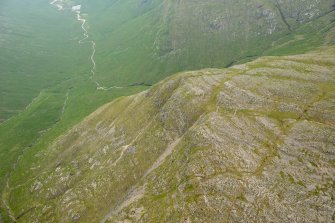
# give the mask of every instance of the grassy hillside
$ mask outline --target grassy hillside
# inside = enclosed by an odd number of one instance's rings
[[[90,31],[97,44],[98,80],[108,83],[117,83],[121,85],[132,83],[154,83],[169,75],[180,71],[200,69],[210,67],[222,68],[246,59],[250,60],[264,54],[266,50],[273,48],[270,54],[283,53],[282,43],[295,42],[295,48],[285,47],[285,53],[305,52],[316,46],[323,45],[323,30],[334,26],[334,1],[280,1],[262,0],[244,1],[216,0],[204,2],[200,1],[177,1],[171,0],[159,1],[155,0],[143,1],[127,0],[129,1],[103,1],[107,4],[94,7],[95,3],[88,4],[85,10],[90,26]],[[305,25],[313,20],[313,24]]]
[[[2,191],[12,170],[14,170],[24,154],[33,147],[38,149],[43,145],[48,144],[70,127],[77,123],[100,106],[120,96],[131,94],[144,90],[147,86],[137,86],[107,91],[97,91],[94,83],[89,80],[91,64],[89,63],[90,47],[79,45],[77,41],[83,36],[80,27],[72,12],[59,12],[46,1],[40,1],[0,1],[0,14],[1,18],[0,29],[0,122],[10,118],[10,119],[0,124],[0,187]],[[1,214],[4,222],[10,221],[4,207],[5,205],[1,198]]]
[[[35,98],[42,90],[66,81],[72,78],[85,75],[84,72],[90,67],[86,63],[88,50],[79,46],[76,42],[80,29],[69,13],[60,16],[58,12],[51,7],[48,2],[43,0],[31,1],[22,1],[15,0],[11,1],[1,1],[0,6],[0,97],[0,122],[1,122],[12,116],[17,114]]]
[[[67,1],[68,6],[82,4],[82,12],[90,38],[96,42],[96,52],[95,57],[97,68],[94,80],[106,86],[118,85],[124,87],[111,89],[107,91],[98,91],[94,82],[90,80],[92,65],[90,59],[92,52],[90,44],[77,44],[83,35],[74,13],[69,10],[58,11],[45,0],[27,1],[5,0],[0,2],[0,172],[0,182],[1,198],[0,212],[4,221],[10,221],[10,216],[17,218],[27,210],[18,201],[26,191],[12,191],[14,186],[25,182],[30,183],[30,171],[34,171],[34,163],[42,161],[36,154],[42,153],[59,137],[89,114],[104,104],[121,96],[133,94],[145,90],[151,85],[176,72],[211,67],[220,68],[252,60],[261,55],[285,55],[305,52],[320,46],[334,44],[335,35],[334,22],[335,15],[333,2],[329,0],[322,1],[310,0],[302,2],[261,0],[249,1],[221,1],[215,0],[207,2],[193,1],[156,0],[138,1],[133,0]]]
[[[83,1],[67,2],[68,7],[82,3],[84,16],[88,21],[86,25],[92,40],[97,43],[96,57],[97,71],[96,79],[107,86],[115,85],[124,86],[143,84],[150,85],[173,73],[185,70],[192,70],[210,67],[224,67],[250,60],[261,55],[280,55],[305,52],[324,43],[325,34],[334,27],[334,6],[332,0],[322,1],[311,0],[297,3],[282,1],[259,0],[255,1],[212,1],[205,4],[195,1],[172,1],[164,0],[136,1],[132,0],[122,1],[105,0],[98,3]],[[82,36],[80,25],[70,10],[58,11],[46,1],[1,1],[0,14],[1,18],[0,89],[0,123],[20,112],[43,90],[77,77],[89,77],[91,65],[89,59],[91,50],[88,44],[80,45],[76,43]]]
[[[3,194],[9,212],[17,222],[29,222],[36,220],[43,222],[118,222],[122,221],[141,222],[221,222],[224,218],[228,222],[260,221],[265,222],[331,222],[335,208],[333,199],[335,166],[334,161],[335,111],[334,107],[335,81],[335,47],[326,47],[304,55],[277,57],[263,57],[253,62],[226,69],[208,69],[177,74],[157,84],[149,90],[132,96],[122,97],[100,108],[51,144],[45,145],[39,150],[29,150],[13,173]]]
[[[16,168],[16,164],[20,161],[22,155],[38,143],[49,143],[67,129],[80,121],[86,116],[102,105],[120,96],[134,93],[144,90],[146,86],[137,86],[107,91],[97,91],[94,83],[89,80],[91,66],[89,59],[91,52],[90,48],[84,45],[79,45],[78,41],[82,36],[82,31],[72,12],[64,11],[60,12],[50,5],[48,1],[11,1],[0,1],[0,14],[1,18],[0,31],[0,122],[9,119],[0,124],[0,188],[3,189],[12,170]]]

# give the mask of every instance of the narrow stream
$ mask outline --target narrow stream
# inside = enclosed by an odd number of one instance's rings
[[[92,66],[90,71],[91,75],[89,79],[96,84],[97,90],[102,90],[106,91],[107,90],[119,88],[123,88],[124,87],[117,86],[113,86],[109,87],[101,86],[99,82],[95,81],[94,78],[96,74],[96,63],[95,59],[96,49],[96,44],[94,40],[88,40],[89,38],[89,33],[85,26],[87,22],[87,20],[82,16],[81,11],[81,5],[75,5],[70,8],[70,10],[76,14],[76,15],[77,20],[81,23],[81,28],[83,31],[83,38],[77,42],[80,44],[83,44],[90,43],[92,52],[91,51],[90,59]],[[62,10],[69,9],[64,6],[64,4],[63,0],[53,0],[50,4],[54,6],[59,10]]]

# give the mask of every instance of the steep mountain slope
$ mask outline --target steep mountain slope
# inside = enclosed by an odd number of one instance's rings
[[[58,11],[45,0],[28,1],[14,0],[2,0],[0,6],[0,123],[19,113],[44,90],[49,89],[56,85],[67,85],[68,79],[86,78],[90,75],[90,64],[88,60],[91,50],[88,44],[80,46],[77,42],[82,37],[79,23],[70,9],[72,5],[81,4],[83,9],[83,16],[87,19],[86,28],[90,33],[90,37],[98,43],[96,47],[97,73],[96,80],[109,86],[116,85],[124,86],[144,84],[150,85],[176,72],[211,67],[222,68],[245,59],[249,60],[263,54],[285,54],[309,50],[314,47],[322,45],[325,33],[334,27],[334,0],[281,1],[275,0],[255,0],[251,1],[239,0],[184,1],[170,0],[107,0],[93,1],[77,0],[73,1],[61,0],[68,10]],[[66,94],[66,89],[59,94]]]
[[[272,0],[255,0],[251,1],[233,0],[190,1],[170,0],[108,0],[90,1],[78,0],[70,1],[64,0],[68,6],[66,10],[59,11],[47,1],[43,0],[30,1],[26,0],[2,0],[0,4],[0,167],[0,189],[1,193],[0,214],[5,222],[9,221],[8,213],[24,222],[30,214],[39,212],[40,204],[50,203],[43,196],[37,200],[34,194],[27,195],[27,190],[22,185],[28,186],[35,177],[46,169],[45,163],[53,163],[47,158],[34,156],[44,152],[49,156],[47,148],[60,136],[100,106],[118,97],[133,94],[146,89],[152,84],[178,71],[191,70],[208,67],[223,67],[253,59],[261,55],[282,55],[305,52],[321,45],[334,45],[335,34],[334,23],[335,13],[333,0],[276,1]],[[90,44],[77,44],[83,37],[81,24],[69,7],[82,4],[82,17],[88,20],[85,26],[90,36],[89,41],[94,40],[96,44],[95,58],[97,65],[95,77],[91,80],[91,62],[92,50]],[[109,86],[119,85],[124,87],[105,91],[97,90],[94,80]],[[116,203],[112,202],[96,212],[100,218],[108,207]],[[52,200],[54,206],[59,207],[59,197]],[[63,214],[58,212],[49,214],[57,219]],[[22,202],[28,195],[34,201],[28,205],[30,198]],[[35,162],[41,162],[40,169],[36,169]],[[62,194],[66,189],[61,187],[57,193]],[[60,162],[61,157],[51,159]],[[91,149],[96,150],[96,146],[92,144]],[[44,218],[53,219],[49,215]],[[9,117],[13,118],[4,122]]]
[[[334,198],[335,172],[335,47],[324,47],[317,51],[302,55],[278,57],[264,57],[252,62],[227,69],[208,69],[177,74],[157,84],[147,91],[131,96],[120,98],[100,108],[71,130],[40,151],[32,149],[28,151],[30,159],[23,158],[12,175],[2,197],[13,220],[20,222],[223,222],[330,222],[334,220],[335,206]]]
[[[144,84],[151,85],[171,74],[181,71],[215,67],[222,68],[243,60],[249,60],[263,54],[284,54],[310,50],[311,48],[322,45],[325,34],[334,27],[334,0],[281,1],[275,0],[255,0],[251,1],[239,0],[184,1],[170,0],[126,0],[122,1],[112,0],[89,1],[81,0],[70,1],[62,0],[65,10],[58,11],[45,0],[30,1],[4,0],[0,2],[0,100],[0,123],[21,112],[42,91],[51,88],[55,85],[67,85],[68,79],[87,78],[90,74],[90,64],[88,60],[91,50],[88,44],[81,45],[77,43],[81,36],[80,24],[70,9],[73,5],[82,4],[83,17],[87,19],[86,28],[90,34],[90,39],[97,41],[96,52],[97,71],[96,80],[109,86],[116,85],[124,86]],[[23,82],[26,87],[20,87]],[[66,94],[66,89],[61,95]]]
[[[152,84],[171,74],[181,71],[213,67],[222,68],[245,59],[249,60],[264,54],[293,54],[305,52],[316,46],[322,44],[324,33],[334,26],[334,0],[283,1],[271,0],[213,0],[207,1],[193,0],[189,1],[171,0],[148,0],[144,1],[132,0],[124,1],[107,1],[99,7],[93,2],[89,3],[83,2],[84,7],[83,11],[87,14],[88,22],[92,36],[97,44],[97,79],[102,82],[123,85],[131,83],[143,83]],[[271,48],[275,49],[268,52]]]
[[[58,136],[98,108],[108,102],[118,97],[135,93],[145,90],[148,86],[131,86],[120,89],[112,89],[108,91],[98,91],[94,82],[90,80],[90,70],[92,65],[89,60],[91,49],[87,44],[78,44],[79,40],[83,38],[80,23],[76,20],[75,15],[71,10],[59,12],[49,1],[43,0],[28,1],[16,0],[2,0],[0,4],[0,161],[0,190],[1,192],[8,178],[23,154],[32,147],[50,143]],[[3,205],[0,201],[0,212],[3,212]]]

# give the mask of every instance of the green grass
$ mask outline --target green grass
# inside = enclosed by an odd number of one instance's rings
[[[0,169],[0,191],[9,178],[12,183],[24,182],[28,177],[26,173],[33,163],[38,162],[35,156],[39,151],[45,151],[53,141],[102,105],[119,97],[136,93],[174,73],[185,70],[194,70],[209,67],[223,67],[253,59],[261,55],[281,55],[302,53],[322,45],[325,37],[332,40],[334,23],[334,11],[311,22],[300,25],[294,21],[289,21],[294,30],[291,34],[281,20],[278,12],[272,3],[265,2],[263,8],[273,10],[278,27],[278,31],[270,35],[266,31],[270,21],[256,18],[260,12],[255,1],[233,1],[224,5],[218,0],[203,5],[196,2],[180,2],[155,0],[139,2],[134,0],[87,2],[83,2],[83,11],[87,14],[89,35],[97,44],[96,52],[97,72],[95,79],[105,86],[120,85],[126,88],[107,91],[97,91],[94,83],[89,80],[91,65],[89,59],[91,52],[89,45],[80,45],[76,42],[82,37],[82,31],[73,13],[66,11],[59,12],[46,1],[42,0],[30,1],[6,0],[0,2],[0,121]],[[212,28],[212,22],[223,14],[224,29]],[[272,113],[278,119],[290,117],[290,114]],[[331,1],[321,2],[323,10],[327,11]],[[6,221],[8,220],[1,204],[1,212]],[[68,99],[62,112],[67,93]]]
[[[132,83],[142,83],[153,84],[169,75],[180,71],[201,69],[211,67],[222,68],[237,63],[249,61],[261,55],[281,55],[308,52],[307,51],[323,44],[326,27],[333,27],[334,12],[325,16],[315,17],[316,21],[311,22],[306,18],[300,22],[293,20],[289,21],[293,31],[289,31],[283,22],[277,9],[274,4],[265,1],[262,7],[255,1],[248,2],[240,1],[228,2],[224,4],[220,1],[214,1],[204,4],[189,2],[176,3],[171,1],[160,2],[156,0],[147,2],[141,5],[135,1],[111,2],[98,6],[92,3],[87,6],[88,19],[90,24],[90,30],[97,45],[97,62],[98,66],[97,79],[105,83],[116,83],[120,85]],[[325,1],[317,6],[325,13],[331,10],[331,1]],[[223,29],[216,29],[211,26],[212,22],[219,18],[223,19]],[[297,2],[292,6],[303,12],[310,2],[301,3]],[[267,10],[271,10],[273,17],[269,18],[262,14]],[[283,6],[284,14],[289,17],[291,11]],[[303,39],[297,41],[295,37],[304,35]],[[275,31],[268,31],[271,26],[277,27]]]
[[[87,75],[88,64],[86,64],[87,59],[88,49],[77,44],[75,39],[79,38],[80,28],[70,13],[64,13],[61,15],[53,8],[49,5],[48,1],[39,0],[34,2],[28,1],[2,1],[0,8],[0,17],[2,21],[0,25],[0,100],[0,122],[12,116],[17,114],[38,95],[40,91],[58,84],[75,77]]]

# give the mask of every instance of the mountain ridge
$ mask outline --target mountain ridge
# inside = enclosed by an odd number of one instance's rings
[[[306,156],[307,161],[299,159],[298,165],[290,154],[286,156],[298,167],[305,163],[306,176],[297,175],[294,171],[279,173],[287,189],[297,189],[292,184],[316,186],[308,192],[316,198],[331,200],[331,180],[319,180],[322,184],[315,183],[314,172],[327,177],[332,176],[332,147],[333,105],[333,46],[335,42],[335,14],[333,0],[278,1],[272,0],[213,0],[209,1],[137,0],[65,1],[69,8],[59,12],[45,0],[27,1],[5,0],[0,3],[0,78],[0,160],[1,222],[28,222],[39,218],[41,222],[74,221],[157,221],[182,220],[178,206],[188,207],[185,214],[203,213],[183,221],[215,221],[198,208],[208,207],[208,212],[219,218],[208,205],[214,202],[208,191],[214,194],[215,190],[207,188],[205,173],[189,173],[193,169],[179,161],[181,168],[174,167],[170,172],[177,173],[177,179],[167,175],[162,169],[169,170],[165,162],[170,162],[171,167],[182,157],[176,156],[175,151],[183,151],[195,166],[205,163],[211,168],[222,168],[216,164],[226,162],[232,166],[228,172],[239,181],[248,171],[245,167],[260,164],[257,170],[251,168],[258,177],[275,161],[281,166],[274,152],[284,150],[268,140],[281,144],[284,138],[308,149],[304,152],[313,151],[311,139],[315,139],[316,150],[314,155],[321,157],[319,161],[309,153],[305,154],[293,146],[297,156]],[[236,150],[239,154],[220,156],[219,161],[205,151],[216,151],[210,146],[209,133],[213,135],[218,148],[224,146],[218,138],[225,138],[232,148],[242,143]],[[80,24],[70,6],[81,4],[82,15],[91,39],[96,43],[97,51],[91,52],[90,46],[77,44],[83,36]],[[97,63],[96,80],[106,86],[123,86],[123,88],[98,91],[90,78],[92,52]],[[322,214],[304,202],[304,207],[291,214],[301,220],[300,210],[316,214],[309,219],[330,219],[330,208]],[[206,155],[193,157],[188,141],[198,145],[199,139],[190,137],[199,127],[207,130],[198,132],[209,148],[198,147],[194,150]],[[104,174],[101,168],[104,156],[108,156],[111,168],[124,168],[126,180],[106,169]],[[233,195],[217,193],[218,197],[243,202],[238,205],[249,205],[251,200],[242,193]],[[89,118],[106,124],[108,113],[123,113],[110,115],[118,125],[114,130],[109,126],[102,128]],[[252,146],[256,137],[265,141],[250,153],[243,151],[248,141]],[[328,134],[328,138],[317,131],[303,140],[299,131],[309,129],[311,133],[316,129]],[[99,148],[107,141],[100,134],[113,134],[113,146]],[[288,139],[283,136],[286,124],[295,128]],[[255,132],[254,138],[247,138],[248,132],[240,131],[238,125]],[[154,183],[157,173],[162,173],[161,186]],[[95,180],[96,175],[106,186],[106,191]],[[278,211],[269,204],[259,209]],[[138,182],[139,178],[149,184],[149,190]],[[274,193],[274,200],[281,205],[278,199],[284,195]],[[101,111],[112,105],[120,107],[109,111]],[[224,129],[231,129],[231,134],[221,135]],[[84,131],[92,140],[88,141],[81,135]],[[241,137],[246,140],[234,142],[233,137]],[[227,161],[227,157],[237,159],[235,164]],[[84,118],[97,109],[100,114],[94,115]],[[181,180],[187,186],[176,189]],[[248,189],[243,182],[237,188]],[[261,91],[256,87],[270,84]],[[229,219],[237,221],[243,214]],[[255,133],[264,130],[264,137]],[[160,209],[156,214],[149,207]],[[328,176],[320,170],[329,169]],[[168,76],[186,70],[190,72]],[[108,178],[116,189],[112,191]],[[270,122],[271,126],[264,127],[264,122]],[[112,100],[112,104],[98,108]],[[188,194],[186,202],[180,198]],[[147,152],[142,148],[146,146],[151,147]],[[277,212],[272,215],[279,221]],[[229,178],[229,184],[237,180]],[[307,189],[301,188],[300,192],[305,193]],[[262,219],[270,217],[263,213]],[[84,184],[85,178],[91,187]],[[237,172],[239,165],[245,166]],[[217,127],[211,120],[217,120]],[[225,213],[232,213],[228,207]],[[161,219],[157,213],[164,213]],[[231,152],[229,147],[222,150]],[[149,140],[143,142],[145,135]],[[267,151],[269,158],[263,156]],[[252,213],[261,212],[250,209]],[[323,157],[328,151],[329,157]],[[135,161],[128,157],[135,156]],[[180,168],[184,175],[179,175]],[[78,126],[83,127],[76,132]]]
[[[334,202],[331,198],[334,172],[333,154],[335,130],[333,97],[335,76],[334,47],[325,47],[314,52],[302,55],[277,57],[265,57],[252,62],[227,69],[209,69],[177,74],[155,85],[151,89],[136,95],[120,98],[100,108],[47,148],[35,154],[36,162],[21,163],[9,184],[16,189],[9,191],[11,199],[10,205],[15,215],[20,216],[17,222],[28,222],[33,219],[43,221],[117,222],[121,221],[140,222],[196,222],[243,221],[251,219],[276,222],[317,220],[323,222],[331,220],[334,213]],[[322,205],[328,208],[320,212],[313,205]],[[24,183],[31,174],[32,180],[16,188],[16,184]],[[28,171],[26,165],[33,169]],[[24,202],[16,203],[23,198]]]

